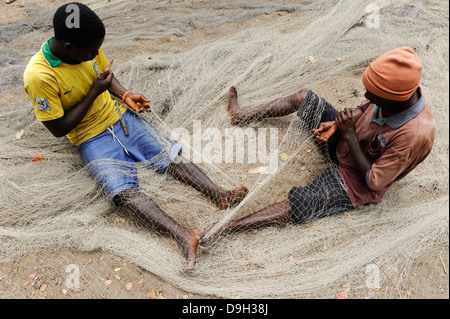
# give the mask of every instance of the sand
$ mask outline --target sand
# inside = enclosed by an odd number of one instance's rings
[[[135,265],[132,260],[127,260],[102,251],[85,252],[76,252],[62,248],[58,250],[37,255],[30,254],[19,260],[6,264],[0,262],[0,298],[67,298],[71,299],[88,298],[145,298],[156,299],[160,298],[173,299],[211,298],[215,296],[198,295],[174,287],[151,273]],[[144,39],[134,42],[124,40],[124,36],[117,33],[116,26],[134,18],[132,11],[128,16],[118,16],[114,19],[105,21],[108,34],[103,47],[106,55],[115,58],[115,66],[119,65],[139,55],[149,55],[175,49],[181,51],[187,50],[209,39],[224,37],[244,29],[250,30],[255,26],[272,23],[289,12],[275,12],[228,23],[212,28],[196,28],[181,36],[177,35],[169,36],[165,35],[155,39]],[[448,281],[449,257],[447,244],[437,243],[434,247],[421,256],[416,261],[407,284],[407,298],[448,298]],[[0,4],[0,24],[19,29],[22,22],[31,17],[37,17],[44,8],[56,8],[67,1],[53,0],[17,0],[7,5],[3,0]],[[350,278],[330,287],[321,298],[336,298],[344,296],[348,298],[385,298],[395,296],[395,285],[386,280],[384,286],[369,293],[362,282],[349,284]],[[43,42],[54,34],[49,23],[37,29],[21,33],[19,37],[7,45],[26,54],[12,61],[18,65],[24,65],[27,58],[37,51]],[[1,89],[3,100],[9,103],[1,103],[0,108],[12,108],[29,99],[23,90],[22,78],[14,77],[3,81],[8,81],[8,89]],[[82,276],[80,288],[70,289],[66,283],[69,273],[65,268],[75,260]],[[102,6],[112,6],[119,1],[105,1],[81,1],[87,4],[94,4],[97,11],[101,12]],[[356,77],[347,82],[348,87],[360,80]],[[175,3],[199,3],[203,1],[171,1]],[[175,8],[182,13],[189,14],[189,9]],[[8,52],[2,44],[0,53]],[[58,257],[54,259],[48,258],[49,255]]]

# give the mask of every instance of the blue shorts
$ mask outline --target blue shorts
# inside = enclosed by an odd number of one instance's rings
[[[116,195],[125,190],[131,188],[139,188],[137,174],[136,162],[142,162],[152,169],[158,172],[164,172],[167,167],[181,152],[182,148],[181,144],[169,141],[149,123],[127,110],[123,115],[130,136],[125,136],[124,131],[119,121],[98,135],[84,142],[78,146],[82,159],[87,168],[89,173],[96,181],[110,200],[113,200]]]

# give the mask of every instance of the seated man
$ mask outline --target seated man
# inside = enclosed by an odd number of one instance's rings
[[[96,180],[113,203],[126,209],[162,233],[168,234],[178,242],[186,258],[186,270],[193,267],[198,243],[200,239],[198,230],[184,228],[159,208],[157,204],[140,191],[136,171],[136,161],[143,162],[159,172],[167,172],[179,180],[186,183],[204,194],[223,210],[240,202],[246,195],[248,191],[244,186],[230,192],[217,186],[197,167],[180,156],[181,146],[168,141],[153,127],[123,105],[115,104],[109,93],[120,99],[136,112],[150,111],[147,99],[140,94],[133,93],[125,89],[114,76],[109,67],[107,59],[100,48],[105,36],[105,28],[99,17],[88,7],[79,3],[62,5],[54,15],[53,22],[55,35],[42,45],[41,50],[32,57],[24,72],[25,90],[31,99],[37,117],[54,136],[59,137],[66,136],[77,147],[89,172]]]
[[[370,64],[363,75],[362,81],[366,89],[365,100],[354,111],[346,108],[339,113],[334,107],[310,90],[302,90],[297,93],[255,108],[243,109],[238,106],[236,87],[231,87],[229,91],[229,108],[230,122],[235,125],[263,118],[284,116],[296,112],[307,123],[319,144],[331,160],[330,167],[305,187],[293,187],[289,193],[288,200],[273,204],[257,212],[226,224],[209,236],[207,231],[202,232],[202,245],[206,245],[221,233],[228,233],[264,226],[285,223],[291,220],[301,223],[371,203],[378,203],[393,183],[403,178],[428,156],[431,151],[435,135],[435,124],[434,119],[419,85],[422,72],[422,65],[417,55],[411,48],[403,47],[385,53]]]

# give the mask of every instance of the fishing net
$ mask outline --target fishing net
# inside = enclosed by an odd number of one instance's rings
[[[132,1],[86,2],[104,21],[108,33],[102,48],[109,59],[115,57],[114,74],[124,86],[151,99],[152,112],[139,114],[151,133],[154,128],[166,138],[183,144],[183,156],[196,164],[215,185],[228,191],[244,184],[250,191],[239,205],[222,210],[205,195],[167,173],[160,173],[148,167],[148,163],[136,163],[136,171],[125,173],[138,178],[140,189],[179,224],[189,229],[207,230],[205,238],[214,238],[207,249],[198,249],[195,267],[188,272],[180,272],[186,260],[174,239],[155,231],[138,217],[112,205],[83,163],[77,150],[66,138],[57,139],[36,120],[31,104],[23,92],[22,74],[28,60],[52,34],[51,19],[57,5],[25,4],[30,16],[17,22],[0,26],[2,44],[0,48],[1,94],[7,97],[19,96],[13,107],[4,104],[0,109],[1,166],[0,171],[0,293],[3,298],[50,297],[50,287],[74,297],[127,297],[148,298],[150,291],[139,288],[145,274],[151,274],[167,283],[166,291],[178,289],[200,296],[235,298],[310,298],[335,297],[342,291],[353,297],[373,297],[376,293],[387,298],[425,297],[448,297],[448,51],[448,1],[284,1],[280,2],[235,0],[224,3],[216,1]],[[393,185],[379,204],[366,206],[298,224],[288,223],[222,236],[218,229],[227,222],[246,216],[274,203],[285,201],[292,187],[304,187],[328,169],[330,176],[322,182],[324,186],[339,179],[337,170],[319,148],[309,129],[320,121],[317,110],[306,102],[302,117],[294,113],[282,117],[258,119],[244,125],[231,125],[227,111],[230,85],[237,87],[240,108],[253,108],[308,88],[338,109],[357,106],[364,97],[361,75],[370,62],[385,52],[400,46],[411,46],[420,57],[424,69],[421,85],[436,121],[436,139],[431,155],[404,179]],[[160,156],[170,155],[171,145],[167,144]],[[107,266],[94,268],[100,257]],[[155,44],[150,54],[142,48]],[[137,267],[133,270],[124,270],[131,262]]]

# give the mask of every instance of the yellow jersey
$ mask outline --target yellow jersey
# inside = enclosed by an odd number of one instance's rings
[[[108,62],[101,48],[98,55],[92,60],[73,65],[65,63],[52,54],[49,45],[53,37],[43,44],[40,51],[33,56],[25,69],[23,77],[25,90],[32,101],[36,116],[39,121],[48,121],[62,117],[64,113],[80,102],[88,93],[94,80],[98,77],[100,73],[108,67]],[[119,120],[119,115],[109,92],[105,91],[97,97],[90,107],[82,121],[70,132],[66,135],[70,142],[76,146],[104,131]],[[121,103],[121,112],[125,113],[126,109]]]

